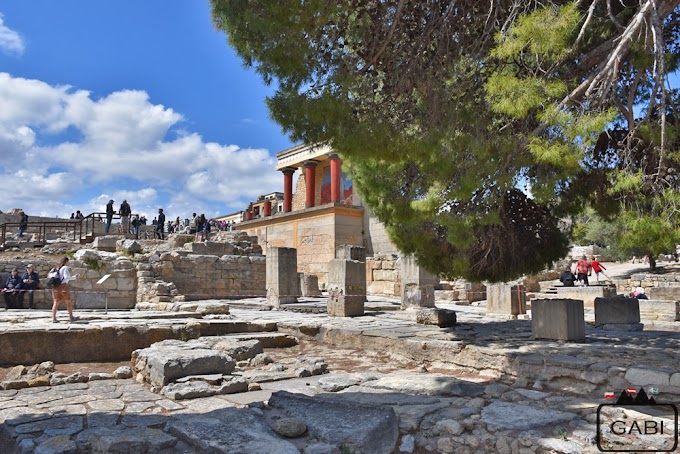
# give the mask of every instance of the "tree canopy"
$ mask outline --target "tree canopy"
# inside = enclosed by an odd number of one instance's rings
[[[679,37],[678,0],[601,0],[581,1],[486,0],[340,0],[333,2],[318,0],[212,0],[213,18],[247,66],[254,67],[267,83],[276,82],[277,92],[267,100],[271,115],[294,140],[312,144],[330,144],[346,161],[364,201],[387,228],[393,241],[403,252],[415,254],[422,265],[445,276],[497,281],[540,270],[564,255],[569,243],[568,232],[559,226],[559,218],[579,212],[589,202],[605,216],[634,212],[677,228],[673,217],[678,193],[677,91],[668,84],[668,74],[677,69]]]

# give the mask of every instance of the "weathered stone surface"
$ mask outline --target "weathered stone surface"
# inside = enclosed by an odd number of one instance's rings
[[[165,341],[152,345],[151,347],[133,352],[133,359],[135,370],[143,375],[144,380],[156,386],[163,386],[178,378],[191,375],[201,375],[218,373],[223,374],[229,374],[234,370],[235,364],[231,357],[222,352],[206,348],[206,344],[175,341]]]
[[[295,394],[282,391],[273,394],[269,400],[270,407],[274,408],[292,417],[303,419],[307,425],[310,435],[321,441],[337,445],[343,445],[356,450],[378,454],[389,454],[395,449],[398,436],[398,420],[393,410],[389,407],[362,405],[350,400],[342,399],[340,395],[334,394],[329,397],[321,396],[310,397],[302,394]]]
[[[359,374],[333,374],[331,375],[320,378],[317,383],[324,391],[331,392],[336,392],[359,384],[364,381]]]
[[[595,325],[616,324],[636,324],[640,322],[640,313],[639,302],[637,298],[633,298],[622,296],[603,298],[595,298],[594,304],[595,316]]]
[[[292,444],[278,437],[259,415],[256,410],[250,409],[224,408],[204,414],[177,414],[167,428],[167,432],[183,441],[199,452],[221,453],[228,454],[234,453],[249,454],[276,453],[281,454],[299,454],[299,450]]]
[[[437,277],[419,266],[414,256],[408,255],[401,258],[400,270],[401,274],[401,305],[402,309],[417,308],[431,308],[435,307],[434,300],[434,287],[439,281]]]
[[[274,362],[272,358],[268,354],[262,353],[261,353],[253,357],[250,361],[250,365],[254,367],[270,364]]]
[[[56,437],[49,438],[36,447],[35,454],[73,454],[77,453],[77,444],[65,435],[56,436]]]
[[[479,384],[458,379],[450,376],[434,374],[428,374],[426,375],[391,375],[380,378],[377,380],[364,383],[362,387],[385,389],[404,392],[412,394],[423,395],[458,396],[473,397],[481,396],[484,392],[484,386]]]
[[[457,436],[464,432],[464,427],[460,423],[455,420],[449,419],[444,419],[437,422],[435,426],[439,433],[443,435],[446,434],[452,436]]]
[[[578,418],[577,414],[553,410],[543,409],[520,404],[499,401],[495,401],[483,409],[481,415],[481,422],[498,429],[507,430],[525,430],[567,422],[572,420]]]
[[[80,452],[113,453],[145,453],[160,452],[171,449],[177,444],[177,439],[163,432],[162,430],[144,427],[123,427],[115,428],[98,427],[86,429],[77,436],[77,444]]]
[[[113,372],[114,377],[118,379],[124,379],[132,377],[132,369],[128,366],[122,366],[118,368]]]
[[[18,365],[16,366],[15,366],[6,374],[5,379],[6,381],[17,380],[21,378],[25,375],[27,374],[28,370],[24,365]]]
[[[293,248],[285,248],[271,247],[267,249],[266,260],[266,288],[268,302],[275,307],[279,307],[281,304],[297,302],[298,292],[297,265],[297,250]]]
[[[638,368],[634,367],[629,369],[628,369],[625,375],[625,379],[633,385],[642,386],[649,385],[660,386],[669,385],[671,377],[669,373],[657,370]]]
[[[608,286],[587,286],[581,287],[576,286],[572,287],[554,287],[560,299],[574,299],[583,301],[586,307],[593,307],[595,298],[602,297],[612,297],[617,295],[616,288]]]
[[[650,300],[665,300],[680,301],[680,287],[674,287],[652,287],[646,292]]]
[[[116,243],[116,249],[121,252],[129,254],[133,254],[142,252],[142,246],[137,240],[129,239],[119,240]]]
[[[517,315],[526,313],[526,290],[524,286],[520,285],[504,284],[495,284],[487,285],[487,314],[495,314],[516,316]]]
[[[301,296],[306,297],[319,297],[323,295],[319,288],[318,280],[318,276],[312,274],[298,273],[299,282],[300,288],[300,292]]]
[[[364,304],[366,300],[366,263],[354,260],[338,259],[332,259],[329,264],[329,274],[328,281],[329,297],[327,305],[327,311],[329,316],[340,317],[351,317],[364,315]]]
[[[532,334],[535,339],[547,339],[577,341],[581,341],[585,339],[585,325],[583,301],[566,299],[537,299],[532,301]]]
[[[303,434],[307,430],[307,426],[304,420],[297,418],[281,418],[274,420],[271,424],[272,429],[277,433],[287,438],[294,438],[299,436]]]
[[[61,417],[54,417],[38,421],[22,424],[15,427],[15,431],[20,434],[25,434],[53,429],[57,429],[74,428],[77,432],[83,429],[83,420],[82,416],[63,416]]]
[[[237,361],[247,360],[255,357],[263,352],[262,342],[256,339],[248,340],[243,340],[228,336],[211,336],[198,339],[208,344],[215,349],[223,352]]]
[[[433,325],[441,327],[451,327],[456,325],[457,319],[456,312],[450,309],[432,308],[425,308],[423,309],[418,309],[416,313],[416,320],[418,324]]]
[[[163,387],[161,393],[165,396],[173,400],[191,399],[216,395],[220,392],[217,387],[211,385],[205,381],[190,381],[192,382],[180,383],[172,383]]]

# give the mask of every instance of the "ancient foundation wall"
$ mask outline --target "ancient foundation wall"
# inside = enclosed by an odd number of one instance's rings
[[[645,293],[652,299],[675,299],[680,300],[680,277],[675,275],[662,275],[647,273],[632,274],[629,279],[622,279],[613,281],[618,293],[627,294],[634,291],[637,287],[641,287],[645,289]]]
[[[366,258],[366,271],[367,293],[374,295],[401,296],[401,277],[398,256],[391,254],[385,254]]]
[[[224,255],[220,257],[213,255],[198,255],[190,254],[186,251],[174,251],[151,257],[137,265],[139,286],[137,302],[159,302],[182,301],[250,296],[265,296],[265,256],[261,255],[244,256]]]
[[[133,263],[128,257],[111,258],[107,259],[98,258],[94,255],[87,255],[85,260],[71,259],[69,266],[72,275],[79,274],[78,278],[69,283],[75,307],[82,309],[104,309],[108,298],[108,309],[127,309],[134,308],[137,289],[136,269]],[[12,268],[17,267],[20,275],[26,271],[25,266],[31,262],[40,277],[40,288],[34,292],[34,303],[37,308],[50,308],[52,304],[51,290],[45,288],[47,281],[46,277],[50,269],[54,267],[58,257],[54,261],[22,260],[0,262],[0,285],[4,286]],[[111,276],[101,286],[96,283],[107,273]],[[24,307],[28,307],[28,294],[24,299]],[[4,307],[4,298],[0,298],[0,305]]]

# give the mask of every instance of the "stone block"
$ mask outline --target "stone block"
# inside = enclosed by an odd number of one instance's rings
[[[652,369],[646,369],[634,367],[627,370],[624,378],[633,385],[642,386],[650,385],[659,386],[666,386],[670,384],[671,373]]]
[[[487,314],[513,315],[514,316],[526,313],[526,293],[524,285],[498,284],[492,284],[487,286],[487,306],[486,310]]]
[[[676,301],[680,300],[680,287],[651,287],[646,293],[650,300],[672,300]]]
[[[616,296],[616,288],[612,286],[598,286],[590,285],[592,286],[577,287],[579,286],[569,287],[556,287],[557,295],[562,299],[572,299],[581,300],[584,302],[584,306],[589,307],[593,307],[595,298],[604,298]]]
[[[354,260],[334,259],[329,262],[329,280],[328,284],[329,294],[329,298],[327,310],[329,316],[356,316],[364,314],[364,304],[366,300],[366,263]]]
[[[487,300],[487,289],[485,285],[480,283],[465,283],[464,299],[470,303],[474,302],[479,301]]]
[[[537,299],[532,301],[532,334],[535,339],[547,339],[558,340],[581,341],[585,339],[584,304],[582,300],[564,299]]]
[[[119,236],[100,236],[95,238],[93,242],[93,248],[101,251],[114,252],[116,251],[117,243]]]
[[[366,262],[366,250],[363,246],[345,245],[336,245],[335,258],[337,259],[354,260],[364,262]]]
[[[646,320],[675,321],[680,321],[680,301],[666,300],[654,300],[650,299],[646,300],[642,299],[638,301],[641,319]]]
[[[640,310],[637,298],[631,298],[623,296],[618,297],[596,298],[594,302],[595,320],[595,325],[620,324],[636,324],[640,323]]]
[[[167,245],[172,249],[182,248],[186,244],[194,241],[195,237],[194,235],[182,234],[173,234],[169,235],[168,234]]]
[[[211,255],[223,256],[224,255],[233,255],[235,249],[233,244],[224,242],[215,242],[209,241],[207,242],[193,242],[185,244],[184,248],[194,254]]]
[[[433,308],[417,309],[416,316],[417,324],[434,325],[441,327],[450,327],[455,326],[457,321],[456,312],[448,309]]]
[[[300,292],[301,296],[306,297],[319,297],[323,295],[319,289],[318,276],[311,274],[302,273],[298,273],[299,282],[300,288]]]
[[[116,246],[117,251],[130,254],[133,254],[142,252],[142,246],[138,241],[130,239],[122,239],[117,241]]]
[[[438,277],[419,266],[415,257],[412,255],[401,257],[401,305],[402,309],[430,307],[434,307],[434,287],[439,281]]]
[[[272,247],[267,249],[266,262],[266,283],[267,301],[275,307],[280,307],[281,304],[292,303],[296,302],[299,295],[298,286],[299,281],[297,275],[297,250],[293,248]]]

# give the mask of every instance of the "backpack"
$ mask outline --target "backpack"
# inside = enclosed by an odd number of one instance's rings
[[[46,284],[48,288],[55,288],[61,285],[62,284],[58,269],[53,268],[48,274],[47,279],[47,284]]]

